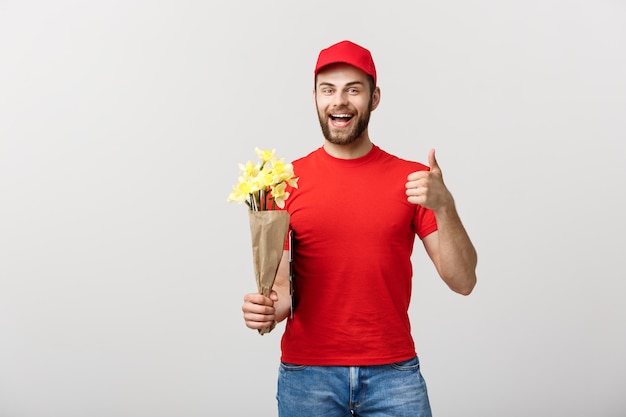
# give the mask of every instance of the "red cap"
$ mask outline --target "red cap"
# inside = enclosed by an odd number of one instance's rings
[[[343,63],[351,65],[361,70],[372,77],[376,86],[376,69],[370,51],[348,40],[345,40],[322,50],[319,54],[315,70],[315,76],[325,66],[336,63]]]

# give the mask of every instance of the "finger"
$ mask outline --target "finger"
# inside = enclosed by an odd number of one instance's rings
[[[246,322],[255,323],[261,323],[268,324],[268,322],[272,322],[275,318],[276,317],[272,314],[252,313],[249,312],[243,315]]]
[[[244,319],[246,326],[253,329],[257,329],[271,325],[275,318],[274,315],[270,315],[254,313],[244,313]]]
[[[421,195],[410,195],[408,196],[407,197],[407,201],[412,204],[419,205],[424,205],[425,203],[425,198]]]
[[[428,171],[416,171],[411,173],[407,176],[407,180],[410,182],[415,182],[419,180],[424,179],[428,177]]]
[[[270,326],[274,323],[274,320],[270,320],[268,321],[246,321],[245,323],[248,328],[255,330],[261,329]]]
[[[428,187],[427,182],[424,180],[421,180],[417,181],[413,181],[406,183],[405,192],[408,194],[412,194],[414,195],[418,193],[423,193]]]
[[[272,306],[273,302],[270,298],[266,297],[261,294],[257,293],[251,293],[244,296],[244,302],[248,302],[253,304],[262,305]]]
[[[431,149],[429,153],[428,159],[431,172],[436,171],[441,171],[435,156],[435,149]]]
[[[266,316],[275,314],[275,310],[273,306],[251,303],[253,302],[245,302],[242,306],[242,312],[244,313],[244,317],[248,317],[250,315],[261,315]]]

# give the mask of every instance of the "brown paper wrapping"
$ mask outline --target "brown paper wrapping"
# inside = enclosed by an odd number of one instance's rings
[[[288,230],[290,217],[288,212],[284,210],[277,210],[255,211],[249,210],[249,215],[253,257],[253,262],[258,292],[268,297],[271,292],[284,249],[284,245]],[[268,333],[275,327],[275,322],[271,326],[264,328],[258,330],[261,335]]]

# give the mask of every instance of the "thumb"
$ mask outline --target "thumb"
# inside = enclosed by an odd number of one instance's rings
[[[435,149],[431,149],[429,153],[428,160],[431,172],[435,171],[437,172],[441,172],[441,170],[437,162],[435,155]]]

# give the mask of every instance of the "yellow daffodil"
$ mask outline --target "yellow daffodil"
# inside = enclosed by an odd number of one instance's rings
[[[250,183],[242,181],[233,187],[233,191],[229,194],[228,201],[231,202],[244,203],[252,191],[251,192],[252,188]]]
[[[289,197],[290,193],[286,191],[287,185],[296,189],[298,178],[294,175],[293,164],[285,163],[283,159],[275,157],[275,150],[261,150],[255,147],[255,151],[261,162],[256,164],[249,160],[246,164],[239,164],[240,175],[238,181],[227,199],[227,202],[246,203],[252,211],[272,210],[276,207],[283,209],[285,204],[285,200]]]
[[[261,168],[250,161],[249,161],[244,165],[239,163],[239,167],[241,172],[244,177],[253,177],[257,175],[258,175],[259,169]]]
[[[279,208],[283,209],[285,204],[285,200],[289,197],[290,193],[286,191],[286,185],[285,181],[275,185],[271,189],[271,193],[274,200],[276,204]]]
[[[275,150],[270,151],[268,150],[260,150],[259,148],[255,148],[255,151],[258,157],[261,158],[263,164],[270,161],[274,158],[275,152]]]

